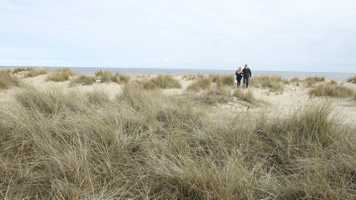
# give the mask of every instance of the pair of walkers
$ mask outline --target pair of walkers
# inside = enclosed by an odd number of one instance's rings
[[[241,82],[242,82],[244,87],[247,88],[248,88],[249,84],[249,81],[252,76],[252,73],[250,68],[249,68],[246,63],[245,65],[239,67],[235,72],[235,78],[236,86],[239,88],[241,86]]]

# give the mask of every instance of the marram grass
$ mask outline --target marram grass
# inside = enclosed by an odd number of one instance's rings
[[[41,91],[31,88],[26,89],[16,95],[15,101],[0,105],[0,198],[5,199],[200,199],[347,199],[355,199],[356,151],[354,129],[338,124],[330,114],[332,109],[327,105],[317,105],[307,106],[288,118],[278,118],[240,113],[232,116],[213,113],[208,107],[195,104],[191,99],[163,95],[157,90],[144,90],[140,85],[128,84],[123,89],[123,93],[115,99],[109,99],[104,93],[96,92],[84,94],[55,90]]]

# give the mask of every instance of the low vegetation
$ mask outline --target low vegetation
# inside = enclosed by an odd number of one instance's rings
[[[284,82],[281,77],[277,76],[256,76],[258,77],[254,77],[252,81],[252,85],[259,88],[267,89],[272,92],[283,92],[284,88]]]
[[[230,76],[214,75],[210,75],[209,77],[213,83],[217,83],[215,84],[220,87],[223,86],[234,86],[234,76]]]
[[[296,77],[292,77],[294,78],[289,78],[291,79],[287,80],[287,84],[291,84],[299,87],[302,81],[298,78]]]
[[[29,67],[18,67],[14,69],[11,71],[15,74],[22,72],[30,71],[34,69],[35,68]]]
[[[190,81],[195,80],[201,78],[203,78],[203,75],[199,75],[192,74],[188,75],[185,75],[181,78],[184,80]]]
[[[160,75],[156,77],[146,80],[140,81],[140,82],[143,86],[144,89],[155,89],[159,88],[162,89],[181,88],[181,85],[178,80],[177,80],[173,77],[169,75]]]
[[[0,70],[0,90],[3,89],[8,89],[15,86],[19,86],[19,81],[15,76],[14,77],[10,71]]]
[[[123,89],[123,93],[112,101],[103,93],[95,92],[87,94],[64,92],[60,90],[39,91],[35,89],[27,89],[17,95],[15,101],[0,105],[0,198],[7,199],[250,199],[355,199],[356,150],[355,129],[336,122],[330,114],[332,110],[328,105],[315,105],[307,107],[286,118],[249,114],[244,112],[228,114],[214,111],[193,102],[188,98],[162,95],[159,90],[144,90],[137,84],[128,84]]]
[[[95,77],[96,77],[103,83],[114,82],[118,84],[127,84],[129,82],[130,78],[131,77],[123,75],[116,73],[114,76],[112,72],[108,71],[103,71],[101,70],[95,73]]]
[[[96,71],[95,75],[100,81],[100,82],[104,83],[107,82],[111,82],[113,77],[115,76],[111,73],[113,72],[107,71],[103,71],[101,70],[97,72]]]
[[[125,75],[119,74],[118,73],[114,75],[111,80],[116,83],[119,84],[126,84],[130,81],[130,77]]]
[[[64,68],[66,69],[61,69],[51,73],[51,74],[48,75],[47,80],[50,81],[60,82],[67,81],[75,74],[71,71],[73,70],[68,69]]]
[[[27,70],[27,71],[24,76],[25,77],[35,77],[41,75],[47,74],[49,72],[45,69],[32,68],[32,69]]]
[[[230,93],[228,88],[224,87],[219,87],[215,86],[208,89],[203,90],[198,93],[188,93],[188,94],[194,102],[196,102],[200,104],[209,105],[223,104],[227,103],[232,100],[231,97]]]
[[[313,87],[315,84],[324,82],[325,80],[325,78],[323,77],[308,77],[304,79],[303,82],[305,87]]]
[[[351,89],[347,87],[340,85],[334,82],[329,82],[321,84],[320,84],[316,86],[309,91],[309,95],[311,96],[322,97],[351,97],[353,96],[355,92]]]
[[[81,75],[83,76],[80,76],[70,81],[72,82],[69,84],[74,85],[91,85],[95,83],[96,82],[96,78],[91,76],[87,76]]]
[[[350,78],[346,81],[350,83],[356,84],[356,76],[354,76]]]
[[[188,86],[187,90],[192,91],[196,91],[205,90],[210,88],[212,84],[212,80],[208,78],[199,78],[194,81]]]
[[[239,99],[240,100],[250,103],[255,103],[256,101],[256,99],[255,99],[253,94],[251,90],[245,90],[239,89],[235,89],[233,93],[233,96]]]

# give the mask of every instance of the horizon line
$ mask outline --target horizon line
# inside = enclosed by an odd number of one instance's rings
[[[205,67],[191,68],[187,68],[181,67],[183,68],[175,67],[171,68],[163,67],[123,67],[102,66],[104,67],[98,66],[78,66],[60,65],[56,66],[52,65],[0,65],[0,69],[3,68],[11,68],[9,69],[16,68],[27,68],[25,67],[32,68],[88,68],[109,69],[150,69],[171,70],[189,70],[193,71],[198,70],[203,70],[207,71],[212,70],[231,71],[237,67],[231,67],[230,69],[226,67],[221,68],[211,67]],[[302,72],[313,73],[334,73],[347,74],[351,73],[352,74],[356,74],[356,71],[343,72],[339,71],[309,71],[289,70],[255,70],[253,71],[262,72],[294,72],[298,73]]]

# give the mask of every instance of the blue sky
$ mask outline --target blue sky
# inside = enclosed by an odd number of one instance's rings
[[[0,65],[28,65],[122,67],[199,68],[221,68],[228,69],[240,64],[247,63],[258,70],[321,71],[356,72],[356,2],[352,0],[272,0],[266,1],[254,0],[126,0],[21,0],[0,0]]]

